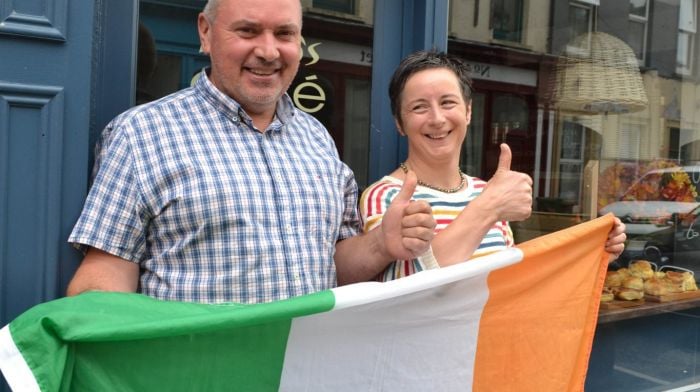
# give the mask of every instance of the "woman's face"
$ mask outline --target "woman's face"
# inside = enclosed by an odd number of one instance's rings
[[[407,81],[401,94],[401,105],[400,109],[401,125],[397,120],[397,126],[408,137],[409,149],[409,155],[414,159],[419,159],[425,162],[435,162],[444,161],[452,163],[458,159],[471,117],[471,103],[465,103],[457,77],[451,70],[444,68],[434,68],[420,71],[412,75]]]

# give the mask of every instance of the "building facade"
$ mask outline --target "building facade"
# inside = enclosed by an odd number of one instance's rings
[[[530,220],[512,223],[517,243],[611,212],[622,218],[628,226],[627,252],[609,269],[627,268],[635,259],[649,260],[659,269],[684,269],[700,274],[700,239],[694,225],[700,214],[700,99],[697,32],[698,0],[302,0],[304,48],[299,74],[288,91],[296,106],[318,118],[328,128],[344,161],[353,169],[361,189],[397,167],[406,155],[406,143],[395,130],[387,94],[388,79],[401,58],[414,50],[434,48],[458,55],[469,64],[474,86],[472,122],[462,152],[461,169],[487,180],[495,170],[500,142],[507,142],[514,151],[513,169],[530,174],[534,180],[534,211]],[[0,191],[0,322],[4,324],[34,304],[62,296],[81,256],[65,243],[87,193],[94,141],[104,125],[118,113],[134,105],[156,99],[191,84],[209,60],[200,52],[195,21],[206,0],[99,0],[95,2],[20,0],[0,0]],[[700,387],[700,299],[689,294],[660,302],[621,302],[601,307],[586,387],[586,391],[685,391]]]

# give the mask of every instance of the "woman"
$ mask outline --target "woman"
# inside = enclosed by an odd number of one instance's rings
[[[408,138],[408,157],[397,169],[363,191],[360,206],[365,232],[379,226],[385,210],[398,192],[409,171],[414,171],[419,181],[413,199],[429,201],[437,224],[431,252],[413,260],[396,260],[377,279],[384,281],[406,276],[421,270],[454,264],[471,258],[515,245],[508,221],[526,220],[531,214],[532,196],[532,180],[528,175],[510,170],[511,152],[507,144],[502,144],[498,167],[493,177],[487,182],[463,173],[459,169],[460,153],[471,117],[471,84],[465,63],[460,59],[449,54],[421,51],[410,55],[403,60],[393,75],[389,89],[392,111],[399,133]],[[616,218],[606,244],[606,251],[617,257],[623,250],[625,237],[623,224]]]

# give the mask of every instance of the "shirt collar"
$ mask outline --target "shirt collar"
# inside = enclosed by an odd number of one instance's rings
[[[210,68],[204,68],[194,86],[196,90],[205,100],[211,104],[221,113],[232,121],[237,122],[244,120],[251,121],[248,115],[236,100],[226,95],[213,85],[208,76]],[[269,127],[272,130],[281,130],[286,124],[290,124],[295,114],[295,109],[290,97],[285,93],[280,99],[277,104],[275,117]]]

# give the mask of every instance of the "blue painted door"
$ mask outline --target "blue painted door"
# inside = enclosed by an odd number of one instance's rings
[[[0,54],[0,188],[0,323],[4,325],[21,312],[34,304],[58,297],[77,261],[77,255],[65,246],[65,238],[80,208],[87,181],[88,126],[90,117],[91,47],[93,8],[92,2],[21,0],[2,0],[0,8]]]
[[[71,1],[67,0],[0,0],[0,327],[33,305],[62,296],[82,256],[65,242],[81,209],[87,191],[91,145],[95,135],[108,118],[129,105],[133,90],[131,82],[135,34],[131,34],[136,18],[136,0]],[[122,67],[109,73],[109,67]]]

